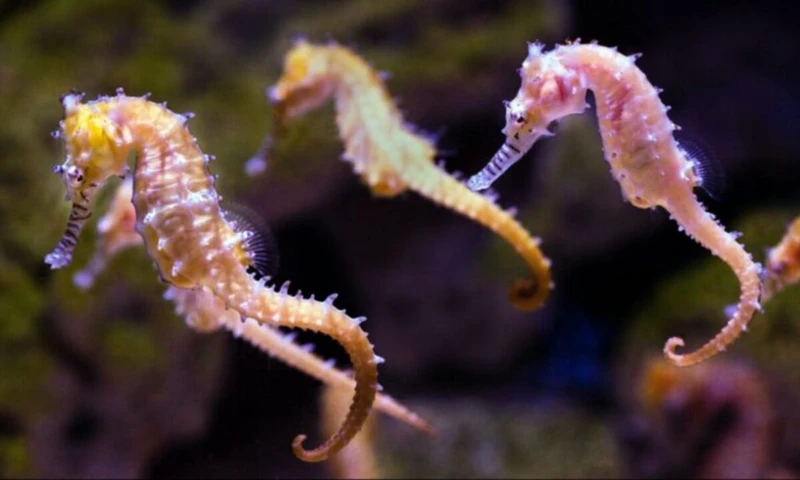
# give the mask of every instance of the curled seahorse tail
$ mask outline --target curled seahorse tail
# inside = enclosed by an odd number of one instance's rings
[[[364,331],[358,330],[369,351],[365,352],[353,351],[363,349],[353,347],[362,342],[358,340],[346,342],[336,336],[331,336],[344,346],[350,356],[355,374],[355,392],[351,406],[345,419],[338,431],[321,445],[313,450],[305,450],[302,446],[306,436],[301,434],[294,439],[292,447],[296,456],[302,460],[309,462],[316,462],[323,461],[342,450],[358,432],[366,421],[375,399],[378,390],[377,377],[377,366],[375,361],[363,361],[365,355],[374,358],[371,346],[367,340]]]
[[[340,429],[319,447],[312,450],[303,450],[302,445],[305,435],[300,435],[294,439],[293,449],[298,458],[310,462],[322,461],[344,448],[366,422],[379,388],[377,381],[378,373],[377,368],[380,358],[375,355],[366,333],[358,326],[362,319],[353,319],[333,306],[334,294],[323,302],[288,295],[286,285],[278,292],[264,286],[249,277],[228,276],[229,281],[213,282],[209,285],[217,296],[227,300],[230,307],[239,312],[242,317],[249,318],[269,325],[304,329],[321,333],[331,337],[344,348],[350,358],[354,374],[355,392],[352,405]]]
[[[671,362],[680,367],[688,367],[702,362],[725,350],[740,334],[744,329],[744,324],[740,324],[734,317],[722,331],[701,347],[691,353],[685,354],[676,353],[676,349],[685,346],[684,339],[677,337],[672,337],[667,340],[664,347],[664,354]]]
[[[422,195],[443,206],[474,220],[499,235],[516,250],[529,266],[532,274],[531,278],[519,278],[514,280],[509,289],[508,297],[515,308],[525,311],[533,311],[543,306],[553,287],[550,269],[551,261],[544,256],[539,247],[539,240],[531,236],[511,214],[500,207],[490,198],[471,190],[467,186],[431,164],[435,172],[422,172],[420,177],[430,178],[437,177],[442,179],[439,186],[435,188],[428,187],[418,181],[410,182],[410,187]]]
[[[342,450],[358,432],[366,421],[375,399],[378,387],[376,362],[372,361],[370,366],[359,360],[364,357],[350,352],[355,374],[355,393],[348,413],[342,425],[336,433],[318,447],[311,450],[303,449],[303,443],[307,437],[303,434],[297,435],[292,444],[292,449],[296,456],[302,460],[309,462],[318,462],[323,461]],[[346,348],[349,343],[342,343]]]
[[[683,202],[678,206],[671,205],[666,208],[684,229],[688,235],[730,265],[740,284],[741,291],[738,304],[734,313],[726,325],[715,337],[693,352],[686,354],[679,354],[674,350],[685,345],[681,338],[673,337],[666,342],[664,349],[665,356],[676,365],[684,367],[699,363],[723,351],[746,329],[749,322],[760,307],[759,299],[762,287],[760,267],[734,238],[723,229],[702,207],[696,200],[692,202]]]
[[[534,311],[542,307],[549,295],[552,285],[549,274],[544,278],[518,278],[513,281],[508,290],[508,298],[514,307],[522,311]]]
[[[370,393],[364,389],[360,392],[357,386],[355,395],[345,421],[336,433],[318,447],[310,450],[303,449],[303,444],[307,437],[304,433],[296,436],[292,443],[292,448],[295,455],[300,459],[307,462],[319,462],[327,460],[331,456],[341,451],[360,430],[365,421],[370,411],[372,401],[368,402],[363,401]],[[372,395],[374,400],[374,390]]]

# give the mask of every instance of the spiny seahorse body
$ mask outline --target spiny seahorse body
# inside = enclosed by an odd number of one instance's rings
[[[330,97],[334,98],[337,112],[336,119],[340,135],[345,145],[344,159],[349,162],[376,196],[393,196],[410,189],[438,204],[472,219],[486,226],[509,242],[531,267],[533,279],[516,279],[508,295],[516,307],[525,310],[534,310],[543,305],[551,289],[550,262],[539,249],[539,240],[534,238],[514,219],[512,214],[501,209],[492,198],[474,193],[433,163],[436,150],[431,140],[407,124],[391,98],[380,76],[361,58],[348,49],[339,45],[314,45],[300,40],[286,56],[283,75],[269,91],[270,98],[276,105],[277,114],[288,118],[296,116],[318,106]]]
[[[734,315],[720,333],[696,351],[686,355],[675,354],[675,349],[684,344],[681,338],[670,338],[665,346],[665,354],[676,364],[686,366],[702,361],[725,349],[745,328],[757,309],[761,285],[759,277],[760,268],[734,237],[726,232],[704,208],[693,193],[693,188],[701,182],[692,160],[675,140],[672,133],[677,128],[666,115],[667,109],[658,97],[659,91],[649,83],[643,72],[635,66],[636,56],[630,57],[619,54],[616,50],[594,44],[586,45],[576,43],[557,47],[546,54],[540,44],[532,44],[520,71],[522,84],[515,98],[506,104],[505,143],[483,170],[469,180],[470,187],[477,190],[486,188],[529,150],[538,138],[551,135],[547,126],[563,117],[584,112],[586,106],[585,99],[588,89],[594,92],[605,157],[626,199],[639,208],[663,207],[687,234],[731,266],[741,285],[741,295]]]
[[[175,114],[162,105],[151,102],[144,98],[130,97],[119,91],[117,95],[82,104],[80,94],[71,93],[61,97],[66,116],[61,126],[61,136],[65,139],[67,154],[66,162],[54,170],[62,176],[75,211],[81,210],[83,220],[73,221],[72,215],[62,241],[45,259],[54,269],[68,265],[79,232],[90,211],[90,205],[96,191],[113,175],[125,175],[128,170],[126,163],[129,152],[136,154],[133,201],[136,211],[137,229],[162,278],[173,286],[190,289],[204,287],[222,300],[227,308],[235,309],[242,318],[252,318],[271,325],[307,329],[329,335],[342,344],[352,360],[356,385],[352,407],[340,430],[317,449],[307,451],[302,448],[304,434],[294,438],[293,449],[296,455],[305,461],[321,461],[340,450],[358,431],[368,415],[377,391],[377,359],[358,319],[354,320],[332,305],[333,296],[324,302],[288,296],[285,291],[277,292],[252,278],[244,268],[248,255],[239,236],[223,217],[212,177],[207,168],[209,157],[204,155],[186,126],[187,116]]]
[[[222,301],[205,288],[190,290],[169,285],[163,297],[174,302],[177,314],[185,316],[187,325],[199,332],[212,332],[224,328],[248,341],[270,355],[320,381],[329,386],[351,393],[355,386],[353,379],[344,372],[314,354],[308,347],[295,344],[293,334],[284,335],[272,326],[258,323],[250,319],[242,322],[240,315],[234,310],[226,310]],[[98,220],[96,249],[87,266],[75,276],[74,281],[80,288],[89,288],[111,258],[125,248],[143,245],[142,237],[135,231],[136,217],[135,210],[131,201],[133,190],[132,177],[127,177],[118,187],[106,214]],[[387,395],[378,392],[374,405],[375,409],[393,417],[430,435],[435,435],[435,429],[426,421]]]

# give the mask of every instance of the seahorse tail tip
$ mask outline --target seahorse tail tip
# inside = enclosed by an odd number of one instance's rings
[[[664,353],[668,360],[678,367],[687,367],[701,362],[708,357],[699,351],[688,354],[680,354],[676,353],[676,349],[685,346],[685,343],[683,339],[679,337],[671,337],[666,341],[664,348]]]
[[[508,296],[509,300],[515,308],[524,311],[533,311],[542,307],[549,295],[550,290],[552,286],[549,281],[543,283],[540,279],[534,278],[518,278],[514,280],[509,288]]]
[[[299,434],[294,439],[292,443],[292,449],[295,455],[301,460],[312,463],[324,461],[328,459],[331,455],[336,453],[344,447],[344,443],[337,448],[331,443],[335,443],[330,440],[316,449],[309,450],[303,449],[303,444],[308,437],[304,434]]]

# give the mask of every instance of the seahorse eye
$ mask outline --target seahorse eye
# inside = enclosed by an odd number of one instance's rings
[[[66,177],[70,184],[75,186],[79,185],[83,182],[84,178],[84,172],[78,167],[73,165],[66,168]]]

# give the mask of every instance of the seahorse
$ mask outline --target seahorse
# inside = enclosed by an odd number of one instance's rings
[[[665,355],[677,365],[686,366],[700,362],[723,350],[739,336],[760,306],[760,267],[737,241],[715,219],[698,200],[692,189],[702,183],[699,166],[675,140],[673,133],[678,127],[669,120],[666,107],[659,98],[660,90],[654,87],[635,63],[638,56],[625,56],[610,48],[595,44],[581,44],[577,41],[544,53],[542,44],[531,43],[520,71],[521,86],[515,98],[506,104],[505,142],[483,169],[469,179],[468,184],[474,191],[486,188],[526,153],[539,138],[554,135],[548,127],[565,116],[582,113],[588,106],[585,99],[588,89],[594,92],[604,153],[614,178],[620,185],[624,198],[638,208],[663,207],[688,235],[731,266],[740,283],[741,293],[735,312],[727,324],[714,338],[694,352],[684,355],[674,352],[685,343],[680,337],[669,338],[664,348]]]
[[[790,285],[800,282],[800,217],[797,217],[789,226],[784,236],[776,246],[769,250],[763,276],[764,280],[764,290],[762,294],[762,303],[766,303],[770,298]]]
[[[66,145],[66,160],[53,169],[64,181],[72,208],[65,232],[55,249],[44,260],[54,268],[61,268],[69,264],[82,227],[91,215],[91,205],[98,190],[113,176],[125,176],[129,171],[128,156],[135,156],[133,204],[136,212],[136,228],[162,280],[175,287],[187,289],[206,288],[243,318],[251,318],[270,325],[311,330],[331,336],[345,348],[353,365],[356,387],[352,406],[339,431],[316,449],[304,450],[305,435],[297,435],[292,444],[293,451],[300,459],[311,462],[322,461],[343,448],[362,426],[373,404],[377,390],[377,366],[381,359],[375,355],[366,334],[359,326],[363,318],[353,319],[333,305],[334,294],[322,302],[288,294],[286,284],[278,292],[267,286],[268,279],[254,280],[244,266],[251,261],[244,240],[224,218],[208,165],[211,157],[204,154],[186,125],[191,115],[177,114],[145,97],[131,97],[120,90],[113,96],[104,96],[82,104],[83,94],[71,92],[60,97],[65,113],[59,132]]]
[[[188,326],[201,333],[213,332],[223,328],[244,339],[271,356],[322,382],[331,388],[342,390],[346,394],[354,389],[354,381],[344,372],[336,368],[332,361],[326,361],[312,353],[310,344],[301,346],[294,342],[294,334],[284,335],[271,326],[247,320],[243,323],[239,314],[233,310],[226,310],[222,301],[205,288],[190,290],[169,286],[163,296],[174,303],[178,314],[184,316]],[[84,289],[89,288],[114,255],[126,248],[142,246],[143,240],[136,230],[136,214],[132,203],[133,181],[130,175],[117,187],[106,214],[98,220],[96,248],[87,266],[73,277],[75,284]],[[429,423],[384,393],[377,393],[374,408],[434,437],[437,432]],[[257,247],[272,242],[266,238],[252,244]],[[251,231],[251,235],[269,235],[264,232]],[[253,256],[260,256],[260,252],[250,251]],[[270,271],[259,270],[260,275]]]
[[[494,203],[495,198],[471,192],[466,186],[434,163],[436,150],[432,140],[408,125],[390,97],[381,76],[364,60],[346,47],[336,44],[316,45],[300,39],[285,56],[283,74],[275,85],[267,90],[279,125],[320,105],[333,96],[337,111],[336,118],[340,135],[345,145],[344,160],[352,164],[355,171],[376,196],[393,197],[406,190],[412,190],[439,205],[459,213],[484,225],[510,243],[528,264],[533,274],[532,278],[516,279],[510,288],[509,298],[518,309],[529,311],[542,307],[552,288],[550,262],[539,249],[539,239],[533,238],[513,217],[513,212],[505,211]]]

